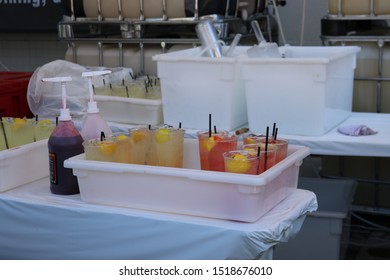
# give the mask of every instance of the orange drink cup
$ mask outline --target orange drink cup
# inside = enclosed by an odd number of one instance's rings
[[[151,145],[147,161],[147,164],[157,166],[173,167],[182,168],[183,166],[183,156],[184,138],[185,130],[179,128],[167,127],[159,127],[152,129]]]
[[[225,166],[223,153],[234,150],[237,150],[237,136],[224,131],[222,132],[213,133],[209,134],[209,131],[199,131],[198,134],[199,149],[201,168],[203,170],[218,171],[225,172]]]
[[[276,149],[267,149],[267,151],[264,149],[262,150],[261,144],[244,144],[242,149],[249,152],[253,155],[258,155],[259,157],[258,165],[257,174],[260,174],[272,167],[276,164]],[[259,145],[260,147],[260,154],[258,151]]]
[[[228,151],[223,154],[225,167],[226,172],[243,174],[247,174],[258,175],[258,169],[259,157],[255,154],[249,151],[241,150],[236,150],[232,151]]]

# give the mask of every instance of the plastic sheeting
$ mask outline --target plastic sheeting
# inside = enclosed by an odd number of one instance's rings
[[[307,213],[317,210],[317,202],[315,194],[309,191],[297,189],[297,190],[255,223],[246,223],[145,211],[88,204],[80,200],[80,195],[60,196],[51,194],[49,188],[49,180],[46,178],[35,182],[0,194],[0,259],[268,259],[272,258],[272,247],[281,242],[286,242],[298,233]]]

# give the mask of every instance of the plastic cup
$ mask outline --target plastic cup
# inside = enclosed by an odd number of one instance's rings
[[[253,155],[259,155],[257,174],[260,174],[272,167],[276,164],[276,149],[272,149],[272,148],[266,150],[261,148],[262,144],[244,144],[242,149],[249,152]],[[260,148],[260,154],[258,151],[259,146]]]
[[[147,164],[157,166],[173,167],[182,168],[183,166],[183,156],[184,136],[185,130],[179,128],[167,127],[157,127],[152,129],[152,134],[151,147],[148,155]]]
[[[223,153],[234,150],[237,150],[237,137],[235,134],[231,134],[225,131],[220,131],[216,133],[211,133],[211,137],[209,134],[209,131],[199,131],[198,134],[199,151],[201,168],[203,170],[218,171],[225,172],[225,167]]]
[[[94,87],[94,91],[96,95],[103,95],[110,96],[112,95],[112,91],[110,87],[108,86],[104,86],[100,87]]]
[[[269,138],[268,141],[268,147],[269,149],[273,149],[275,146],[276,152],[276,163],[280,162],[281,161],[287,157],[288,145],[288,141],[285,139],[278,139]],[[264,138],[259,141],[265,146],[265,143],[266,139]]]
[[[2,119],[3,124],[6,135],[9,148],[11,148],[34,142],[34,124],[35,120],[31,119],[27,119],[7,117]]]
[[[243,134],[243,144],[257,144],[261,143],[264,138],[265,140],[265,136],[263,135],[259,135],[251,133],[246,133],[248,134]]]
[[[111,88],[112,96],[123,97],[129,97],[128,87],[124,85],[112,85]]]
[[[137,127],[135,128],[129,129],[129,134],[131,142],[130,159],[130,163],[135,164],[140,164],[144,165],[147,164],[147,158],[149,151],[151,147],[151,142],[152,132],[148,128],[142,127]]]
[[[131,163],[131,159],[132,143],[130,135],[125,133],[117,133],[108,139],[114,142],[116,147],[113,156],[113,160],[114,162],[123,163]]]
[[[242,174],[247,174],[258,175],[258,168],[259,158],[256,153],[253,153],[249,151],[243,150],[233,150],[235,151],[230,151],[223,153],[225,169],[226,172]]]
[[[39,141],[44,139],[48,139],[50,136],[52,132],[55,127],[55,125],[52,121],[44,119],[39,121],[34,124],[34,127],[35,141]]]
[[[133,80],[129,82],[126,82],[125,84],[127,88],[128,97],[135,98],[145,98],[146,96],[146,90],[145,81],[144,79],[140,79],[138,80]]]
[[[112,140],[90,139],[92,140],[84,141],[83,144],[86,157],[87,160],[103,161],[110,162],[114,162],[115,160],[116,143]]]

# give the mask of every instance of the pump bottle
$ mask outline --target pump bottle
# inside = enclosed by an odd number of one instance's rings
[[[69,158],[84,152],[83,143],[83,139],[79,132],[74,125],[69,110],[66,106],[66,89],[65,84],[73,79],[70,77],[55,77],[53,78],[45,78],[41,80],[44,82],[57,82],[61,83],[62,91],[62,107],[60,110],[60,115],[58,119],[58,124],[54,129],[48,140],[49,159],[50,177],[50,189],[53,194],[66,195],[76,194],[79,193],[79,189],[77,177],[73,175],[73,170],[64,167],[64,161]]]
[[[111,71],[107,70],[105,71],[93,71],[83,72],[81,76],[88,79],[89,100],[88,104],[87,113],[82,123],[81,134],[84,140],[87,141],[91,139],[95,139],[100,137],[102,131],[107,136],[112,135],[112,131],[106,122],[101,116],[96,102],[93,97],[94,94],[92,84],[92,76],[98,76],[103,75],[111,73]]]

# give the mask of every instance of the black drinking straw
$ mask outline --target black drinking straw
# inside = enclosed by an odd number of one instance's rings
[[[269,129],[268,125],[266,131],[266,136],[265,151],[264,169],[265,172],[267,169],[267,161],[268,145]]]
[[[148,93],[148,86],[146,80],[144,80],[145,88],[146,93]]]
[[[6,149],[9,149],[9,146],[7,138],[5,131],[4,125],[3,123],[3,119],[0,115],[0,120],[3,133],[4,139],[5,139]]]
[[[128,86],[125,87],[126,91],[127,97],[129,97],[128,88]]]
[[[214,127],[214,133],[217,134],[217,129],[215,124]]]
[[[56,127],[58,125],[58,121],[59,119],[57,115],[56,119],[55,123],[56,121]]]
[[[257,153],[258,160],[257,165],[257,169],[256,173],[258,176],[259,172],[259,166],[261,158],[260,157],[261,148],[262,147],[258,146]]]
[[[276,125],[275,121],[273,124],[273,129],[272,134],[273,138],[275,134]]]
[[[211,114],[209,114],[209,137],[211,137],[212,133],[212,129],[211,126],[212,128]]]
[[[129,72],[129,74],[133,81],[134,79],[135,81],[135,78],[132,73],[133,72]]]
[[[105,136],[104,131],[101,131],[100,141],[104,141],[105,140]]]
[[[274,140],[278,140],[277,139],[278,128],[275,129]]]
[[[151,129],[151,125],[149,123],[148,128],[150,131]]]
[[[183,123],[179,122],[179,128],[181,129],[182,124]]]

